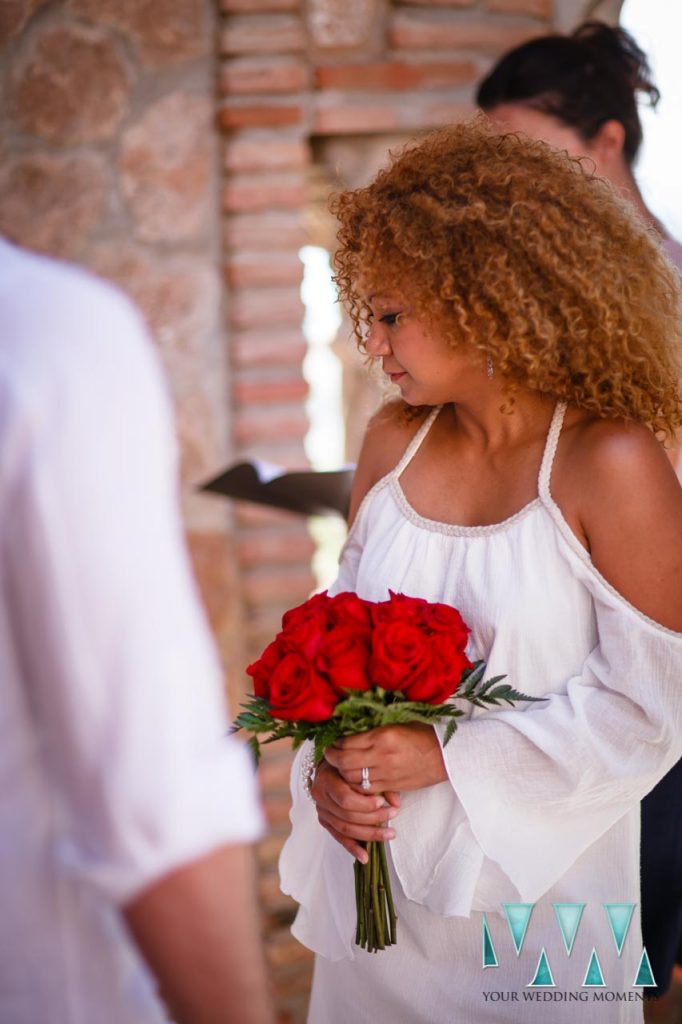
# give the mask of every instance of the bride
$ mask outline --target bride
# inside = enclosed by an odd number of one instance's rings
[[[444,749],[440,727],[414,725],[383,728],[341,741],[328,751],[312,782],[294,764],[292,831],[281,858],[282,887],[301,904],[293,933],[317,954],[309,1020],[315,1024],[398,1021],[402,1024],[551,1020],[553,1024],[642,1021],[642,988],[649,982],[639,923],[639,802],[682,753],[682,491],[661,444],[682,425],[678,356],[682,340],[677,279],[654,238],[607,186],[565,155],[512,134],[500,135],[476,120],[432,134],[401,153],[368,187],[341,194],[333,204],[340,222],[337,281],[360,341],[400,392],[400,400],[386,404],[369,427],[356,475],[350,532],[333,592],[351,590],[370,600],[386,600],[389,590],[455,605],[472,628],[469,653],[521,691],[546,700],[505,710],[475,710]],[[364,841],[388,838],[398,921],[398,945],[372,955],[354,946],[353,856],[365,860]]]

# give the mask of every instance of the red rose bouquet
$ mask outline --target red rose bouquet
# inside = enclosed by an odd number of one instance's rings
[[[483,681],[484,662],[472,664],[465,652],[469,630],[456,608],[390,592],[389,601],[368,602],[351,593],[319,594],[283,615],[282,630],[246,672],[253,678],[255,694],[237,717],[234,728],[251,732],[250,742],[258,759],[262,733],[265,743],[292,736],[294,749],[307,739],[314,742],[313,767],[321,762],[327,748],[339,738],[383,726],[416,722],[430,724],[449,718],[443,742],[449,742],[464,711],[451,698],[481,706],[532,699],[502,683],[503,675]],[[396,920],[383,841],[367,843],[368,864],[355,863],[357,918],[356,943],[374,952],[396,942]]]

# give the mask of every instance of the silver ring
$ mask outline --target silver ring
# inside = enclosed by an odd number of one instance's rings
[[[371,784],[369,776],[369,770],[367,767],[363,767],[361,771],[362,776],[361,783],[361,787],[363,791],[367,791],[371,788]]]

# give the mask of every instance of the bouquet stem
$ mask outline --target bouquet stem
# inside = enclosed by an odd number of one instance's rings
[[[357,919],[355,939],[356,944],[373,953],[397,942],[397,921],[392,894],[385,847],[383,842],[370,842],[365,845],[369,857],[366,865],[356,860],[354,864]]]

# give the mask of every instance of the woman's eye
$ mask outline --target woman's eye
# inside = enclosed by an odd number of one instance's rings
[[[380,322],[384,323],[390,326],[396,325],[401,314],[399,313],[387,313],[380,318]]]

